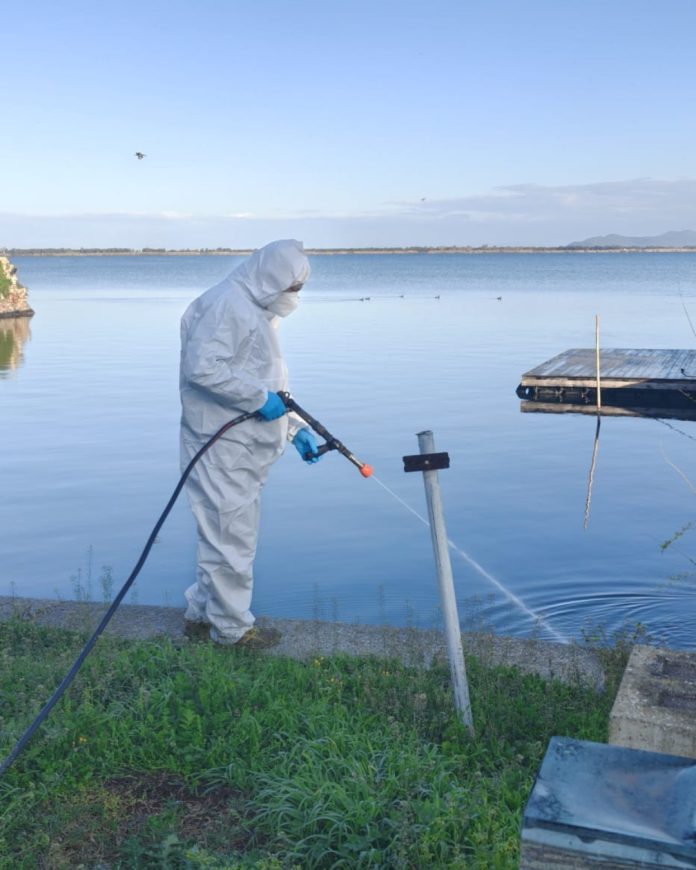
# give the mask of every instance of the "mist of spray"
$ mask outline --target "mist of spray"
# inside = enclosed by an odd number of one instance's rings
[[[566,644],[570,642],[568,638],[559,632],[545,619],[526,605],[523,601],[448,537],[448,546],[462,558],[465,562],[503,594],[503,596],[523,612],[535,623],[541,625],[559,642]],[[428,520],[416,511],[373,474],[372,479],[413,515],[419,519],[425,526],[430,527]]]

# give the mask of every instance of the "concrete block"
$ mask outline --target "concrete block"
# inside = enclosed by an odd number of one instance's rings
[[[610,715],[609,743],[617,745],[696,758],[696,653],[683,652],[637,645],[632,652]]]
[[[686,758],[560,737],[552,737],[524,813],[521,837],[520,870],[579,870],[602,867],[610,870],[682,868],[696,868],[696,761]]]

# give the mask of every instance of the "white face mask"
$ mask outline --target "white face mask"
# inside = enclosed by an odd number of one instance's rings
[[[270,303],[266,305],[266,309],[279,316],[284,318],[296,310],[299,304],[299,294],[296,292],[289,292],[287,291],[282,293]]]

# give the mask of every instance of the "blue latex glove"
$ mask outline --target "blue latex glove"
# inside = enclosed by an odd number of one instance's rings
[[[267,399],[263,406],[257,410],[257,414],[266,421],[270,421],[281,417],[285,414],[287,409],[284,403],[278,394],[274,392],[269,392]]]
[[[312,463],[318,462],[321,457],[318,455],[311,456],[307,459],[306,454],[310,453],[317,454],[318,444],[311,430],[307,428],[303,428],[297,432],[293,440],[293,443],[301,457],[307,462]]]

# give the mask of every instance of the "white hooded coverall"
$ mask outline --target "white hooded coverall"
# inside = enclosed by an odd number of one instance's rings
[[[264,405],[269,393],[287,389],[287,372],[277,337],[278,315],[285,316],[298,306],[298,292],[284,292],[305,282],[311,270],[301,242],[283,239],[257,250],[228,276],[189,305],[181,320],[180,390],[182,407],[181,432],[181,466],[183,471],[197,451],[224,424],[241,413],[256,411]],[[285,442],[306,424],[299,418],[286,415],[271,421],[253,418],[230,429],[198,460],[187,481],[187,492],[198,529],[197,582],[186,590],[187,620],[211,624],[211,636],[219,642],[234,643],[250,629],[255,620],[250,610],[253,582],[253,566],[257,541],[260,493],[271,465],[282,454]]]

